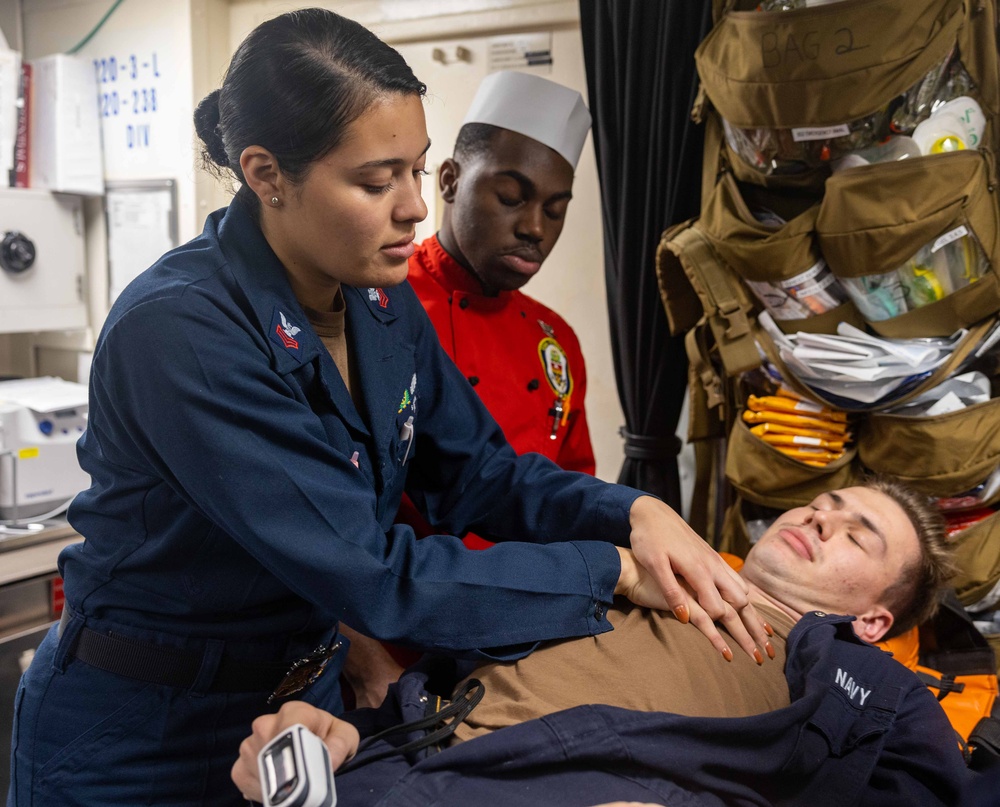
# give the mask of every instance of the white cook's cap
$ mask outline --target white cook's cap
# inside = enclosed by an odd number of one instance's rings
[[[552,148],[576,168],[591,122],[591,117],[579,92],[539,76],[513,71],[500,71],[487,76],[481,84],[462,124],[483,123],[517,132]]]

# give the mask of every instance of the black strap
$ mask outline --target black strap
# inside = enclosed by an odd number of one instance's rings
[[[406,754],[440,744],[453,735],[457,728],[481,701],[485,693],[485,686],[477,679],[469,679],[453,693],[452,701],[441,709],[422,718],[388,728],[366,738],[359,745],[356,755],[337,770],[337,776],[375,761],[399,754]],[[421,738],[396,746],[390,746],[364,756],[364,752],[379,741],[395,735],[405,734],[426,729],[427,733]]]
[[[982,718],[970,734],[968,744],[970,751],[967,761],[970,767],[976,770],[984,770],[989,768],[1000,767],[1000,719],[992,716]]]
[[[916,674],[925,685],[939,690],[937,697],[938,702],[942,700],[951,692],[960,693],[965,690],[965,683],[956,682],[956,676],[949,674],[943,674],[939,677],[922,671],[917,671]]]
[[[675,435],[671,435],[660,437],[632,434],[623,427],[618,431],[624,439],[624,453],[627,458],[640,460],[655,461],[670,459],[677,456],[683,447],[681,440]]]
[[[83,626],[71,654],[80,661],[107,672],[158,685],[189,689],[194,686],[203,664],[203,653],[187,651],[125,637],[111,633],[101,633]],[[265,692],[273,690],[288,671],[292,662],[256,662],[223,656],[207,692]]]

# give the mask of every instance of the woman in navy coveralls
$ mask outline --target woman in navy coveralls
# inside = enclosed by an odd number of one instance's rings
[[[78,454],[93,483],[70,507],[70,522],[86,541],[61,553],[68,614],[43,642],[17,693],[9,805],[236,805],[242,801],[228,774],[254,716],[272,709],[266,702],[294,661],[335,644],[339,620],[380,639],[475,657],[518,658],[540,640],[595,634],[611,629],[604,615],[615,594],[689,618],[725,654],[731,652],[711,621],[720,618],[742,649],[750,654],[767,639],[741,583],[671,509],[640,492],[561,470],[539,455],[516,456],[476,395],[440,348],[434,330],[405,280],[415,224],[427,214],[419,190],[428,145],[420,84],[398,54],[359,25],[316,8],[267,21],[250,34],[234,56],[222,89],[204,100],[195,117],[208,156],[243,183],[232,204],[208,217],[203,235],[165,255],[117,299],[96,345],[90,387],[89,423]],[[409,527],[393,525],[403,486],[435,527],[454,536],[471,528],[509,542],[475,553],[445,534],[417,541]],[[328,311],[345,305],[350,388],[305,313]],[[343,651],[315,653],[313,667],[329,657],[327,672],[297,696],[340,712],[338,677]],[[691,588],[678,587],[673,573],[683,574]]]

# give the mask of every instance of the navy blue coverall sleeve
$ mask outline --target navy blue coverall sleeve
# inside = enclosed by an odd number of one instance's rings
[[[191,634],[252,636],[302,628],[305,616],[285,605],[291,595],[314,605],[320,618],[339,619],[375,637],[456,651],[512,646],[609,630],[604,614],[619,574],[618,556],[609,541],[627,542],[629,508],[639,492],[562,471],[539,455],[517,458],[469,386],[445,356],[408,285],[389,292],[403,318],[418,317],[397,341],[393,362],[402,382],[385,394],[395,396],[389,415],[374,412],[368,442],[345,424],[329,391],[330,358],[321,350],[312,361],[285,368],[263,333],[247,326],[245,301],[222,299],[209,283],[187,283],[143,298],[111,322],[95,353],[89,430],[80,446],[81,461],[95,482],[77,501],[70,516],[89,546],[63,554],[65,562],[76,567],[67,591],[71,605],[110,616],[140,600],[157,612],[159,625],[176,617]],[[508,542],[486,552],[469,552],[454,538],[439,536],[417,541],[409,527],[391,526],[404,480],[403,458],[429,516],[454,532],[475,525],[512,540],[587,539],[541,545]],[[412,374],[417,381],[416,435],[410,457],[399,440],[396,403]],[[379,374],[379,345],[356,333],[356,358],[361,376]],[[356,306],[348,311],[361,324],[368,312]],[[369,384],[362,392],[377,399],[380,388]]]

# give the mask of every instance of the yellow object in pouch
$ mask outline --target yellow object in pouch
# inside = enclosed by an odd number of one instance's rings
[[[848,442],[852,439],[852,435],[849,431],[842,434],[821,430],[768,422],[755,425],[750,427],[751,433],[762,438],[765,434],[776,435],[794,435],[817,438],[823,440]]]
[[[773,446],[774,448],[787,456],[797,460],[827,463],[840,459],[844,453],[843,451],[830,451],[825,449],[784,446]]]
[[[775,423],[829,432],[840,435],[847,432],[847,422],[838,422],[796,414],[773,411],[752,411],[748,409],[743,411],[742,417],[745,422],[754,424],[763,423]]]
[[[776,395],[782,397],[791,398],[795,400],[804,400],[801,394],[790,388],[780,384]]]
[[[767,434],[760,437],[765,442],[771,445],[778,446],[796,446],[811,447],[835,450],[842,450],[844,447],[844,440],[831,440],[801,435]]]
[[[846,422],[847,417],[845,412],[835,411],[821,405],[806,401],[787,398],[780,396],[766,396],[760,397],[749,395],[747,401],[748,408],[755,411],[762,411],[769,410],[800,413],[813,417],[839,422]]]

